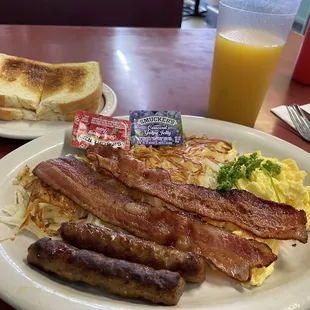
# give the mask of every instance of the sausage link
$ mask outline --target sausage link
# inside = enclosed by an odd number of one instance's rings
[[[60,233],[63,240],[76,247],[93,251],[98,252],[111,257],[145,265],[153,268],[157,270],[164,269],[178,272],[186,281],[193,282],[200,282],[205,281],[207,264],[203,258],[193,253],[186,252],[182,252],[174,248],[157,244],[153,242],[141,239],[132,235],[126,234],[90,224],[73,222],[66,222],[61,225]]]
[[[73,282],[83,282],[100,287],[111,293],[119,295],[128,298],[142,298],[150,301],[154,303],[162,303],[166,305],[176,305],[178,302],[185,288],[185,282],[178,273],[165,270],[157,270],[141,265],[121,260],[105,257],[104,255],[85,250],[79,250],[61,241],[56,241],[49,238],[43,238],[29,246],[27,259],[29,263]]]

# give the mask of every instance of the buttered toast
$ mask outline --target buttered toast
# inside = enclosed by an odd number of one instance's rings
[[[61,120],[72,121],[74,114],[77,110],[84,110],[96,112],[100,104],[102,96],[102,81],[99,63],[94,61],[82,63],[60,64],[50,64],[2,54],[0,54],[0,119],[5,120],[25,119],[28,120]]]

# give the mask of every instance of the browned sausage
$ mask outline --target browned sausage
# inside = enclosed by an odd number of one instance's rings
[[[49,272],[56,274],[61,277],[74,282],[83,282],[100,287],[111,293],[119,295],[128,298],[142,298],[157,303],[162,303],[168,305],[176,305],[178,302],[185,288],[185,282],[178,273],[165,270],[157,270],[141,265],[121,260],[105,257],[104,255],[86,250],[79,250],[61,241],[56,241],[49,238],[43,238],[29,246],[27,259],[29,263]]]
[[[203,258],[195,254],[186,252],[182,252],[174,248],[156,244],[156,243],[138,238],[132,235],[116,232],[107,228],[85,223],[67,222],[61,225],[60,232],[63,239],[70,244],[79,248],[95,251],[111,257],[145,265],[158,270],[163,269],[179,272],[184,279],[191,282],[201,282],[205,280],[206,272],[206,263]]]

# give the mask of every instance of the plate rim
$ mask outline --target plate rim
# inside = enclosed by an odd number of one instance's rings
[[[48,149],[49,139],[46,139],[50,136],[54,136],[54,140],[52,142],[52,146],[54,147],[59,144],[63,144],[63,138],[64,134],[67,129],[60,129],[60,130],[52,132],[44,136],[29,142],[25,144],[3,157],[0,161],[0,189],[5,180],[1,180],[2,172],[1,166],[8,165],[11,157],[16,157],[19,153],[22,155],[24,150],[28,149],[30,150],[33,145],[40,145],[42,151]],[[197,118],[215,123],[231,126],[237,130],[246,130],[256,134],[265,138],[271,138],[278,141],[278,142],[287,146],[300,153],[300,155],[307,155],[310,159],[310,154],[302,149],[286,141],[255,129],[240,125],[222,121],[210,119],[204,117],[188,115],[184,115],[181,117],[190,119]],[[34,304],[22,305],[26,308],[22,308],[20,303],[12,297],[10,292],[6,294],[0,289],[0,296],[4,301],[13,306],[22,309],[29,309]],[[300,296],[301,292],[297,296],[289,301],[293,303],[299,302],[300,309],[309,309],[310,304],[310,300],[306,295]],[[96,307],[88,304],[83,307],[77,306],[76,302],[72,301],[72,305],[78,309],[92,309]],[[101,305],[101,309],[107,309],[112,310],[113,307]],[[288,287],[293,289],[294,283],[290,281]],[[124,309],[122,305],[116,304],[117,309]],[[277,305],[277,300],[270,301],[273,305]],[[288,309],[281,304],[278,309]],[[114,118],[128,118],[128,116],[118,116]],[[3,255],[2,250],[2,246],[0,246],[1,257]],[[28,153],[25,162],[30,159]],[[0,283],[0,287],[5,287],[5,284]],[[285,305],[289,308],[289,303]],[[9,169],[13,169],[12,165]],[[0,263],[0,265],[0,271],[2,268]],[[306,286],[303,290],[307,290]],[[33,154],[35,151],[31,150]],[[34,307],[33,310],[38,308]],[[234,308],[233,304],[231,308]]]
[[[102,83],[102,95],[105,96],[105,104],[102,109],[102,110],[98,112],[98,114],[106,116],[112,116],[115,111],[116,110],[118,101],[117,96],[113,89],[111,87],[104,83]],[[28,140],[32,140],[43,136],[52,132],[60,130],[64,130],[69,127],[72,126],[72,122],[68,122],[67,126],[60,129],[50,130],[52,131],[46,131],[45,133],[41,134],[30,133],[26,131],[22,133],[20,131],[15,133],[7,130],[3,130],[3,127],[1,127],[1,123],[12,122],[14,121],[0,121],[0,137],[5,138],[13,139]],[[26,120],[23,122],[32,122]]]

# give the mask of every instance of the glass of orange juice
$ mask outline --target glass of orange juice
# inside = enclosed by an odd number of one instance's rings
[[[212,73],[208,109],[208,117],[224,120],[248,126],[254,126],[254,124],[272,78],[282,51],[295,18],[301,0],[221,0],[220,3]]]

